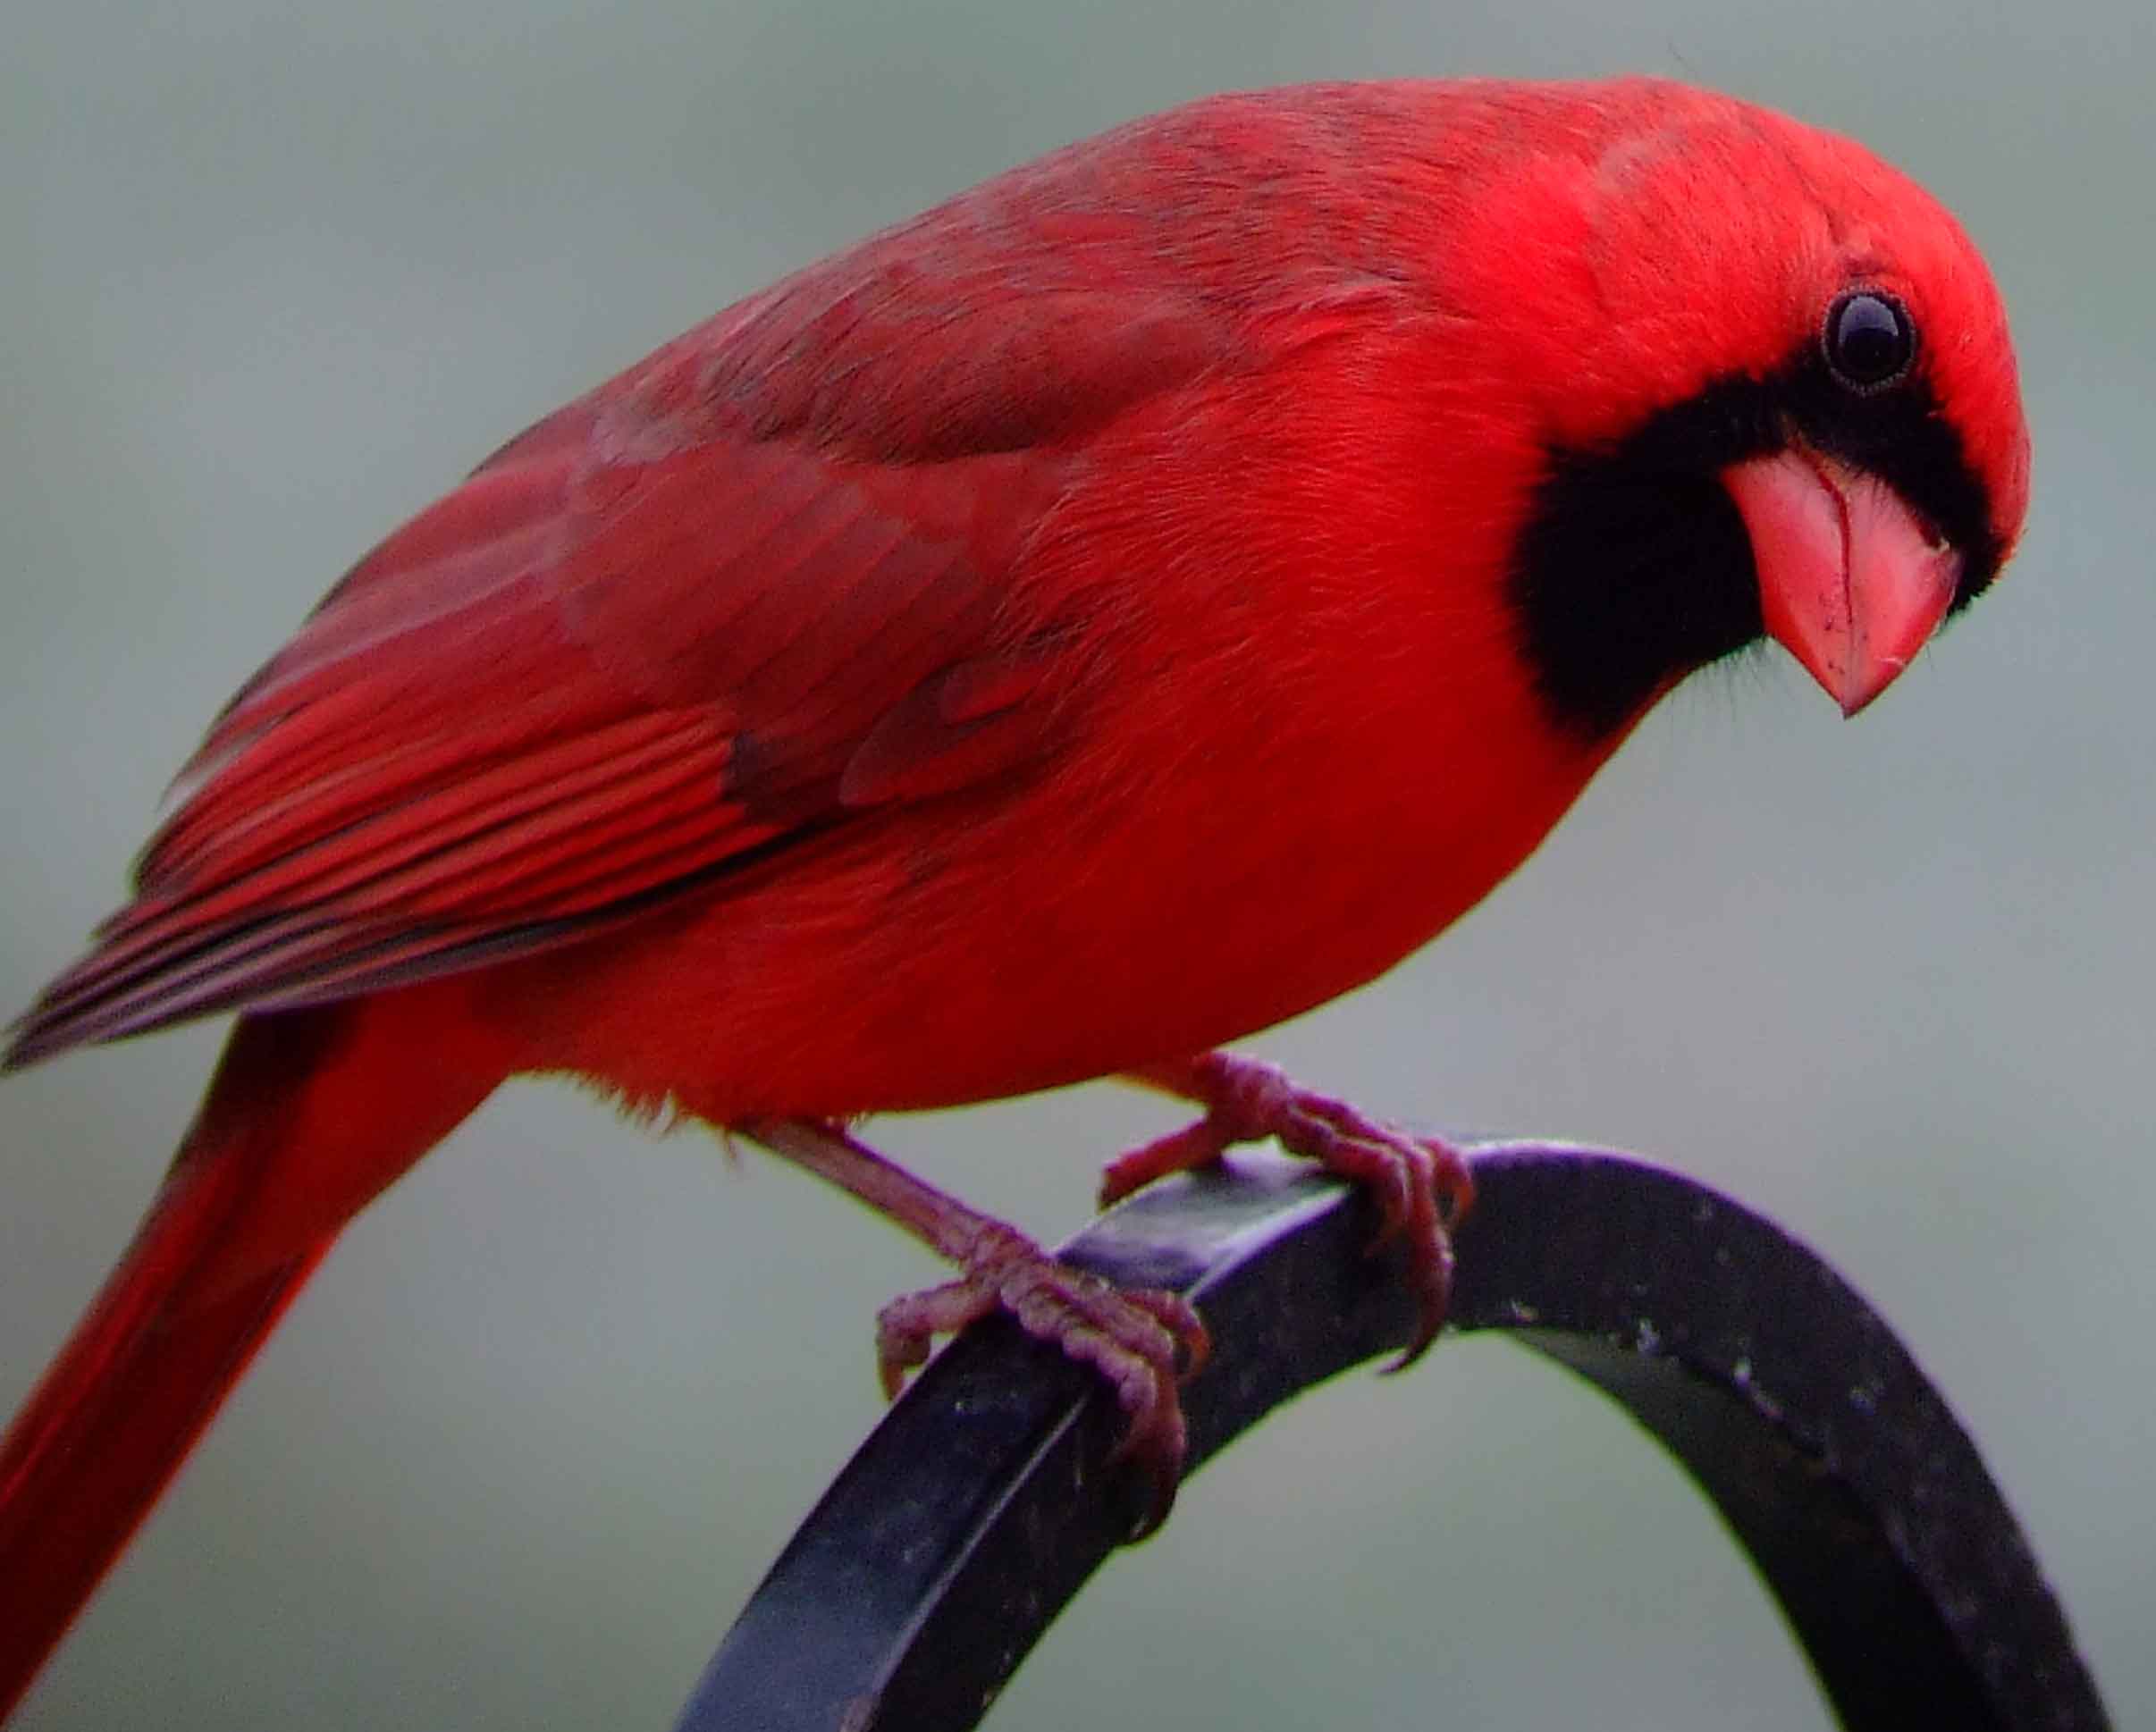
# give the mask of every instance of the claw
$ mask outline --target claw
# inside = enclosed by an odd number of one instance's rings
[[[1403,1370],[1428,1349],[1444,1321],[1453,1274],[1453,1232],[1473,1203],[1473,1183],[1466,1159],[1441,1139],[1417,1138],[1365,1115],[1346,1103],[1299,1089],[1280,1069],[1255,1061],[1217,1053],[1141,1073],[1140,1079],[1204,1106],[1206,1115],[1192,1124],[1119,1157],[1103,1173],[1102,1201],[1112,1202],[1160,1176],[1209,1164],[1235,1144],[1274,1139],[1289,1153],[1309,1158],[1364,1189],[1378,1208],[1381,1225],[1369,1250],[1405,1241],[1409,1282],[1419,1311],[1416,1333],[1389,1371]]]
[[[1111,1463],[1129,1462],[1148,1479],[1148,1510],[1130,1537],[1139,1539],[1157,1529],[1172,1507],[1187,1450],[1187,1433],[1177,1385],[1200,1371],[1210,1357],[1210,1336],[1194,1309],[1177,1295],[1156,1289],[1124,1289],[1057,1260],[1018,1234],[1007,1233],[984,1247],[979,1261],[959,1280],[895,1299],[878,1313],[878,1369],[887,1397],[897,1395],[909,1372],[926,1361],[935,1335],[956,1333],[998,1310],[1011,1316],[1026,1333],[1096,1370],[1115,1390],[1127,1425],[1110,1458]]]
[[[878,1315],[878,1373],[888,1399],[898,1395],[909,1373],[928,1360],[935,1336],[956,1332],[998,1310],[1011,1316],[1027,1333],[1098,1370],[1114,1387],[1129,1422],[1114,1457],[1134,1462],[1150,1479],[1150,1509],[1132,1538],[1151,1532],[1166,1517],[1186,1457],[1186,1431],[1177,1384],[1202,1368],[1209,1355],[1209,1336],[1194,1310],[1175,1294],[1152,1290],[1124,1290],[1051,1258],[1030,1239],[899,1168],[831,1121],[780,1118],[745,1121],[737,1127],[761,1143],[843,1188],[911,1232],[964,1272],[959,1279],[893,1301]]]

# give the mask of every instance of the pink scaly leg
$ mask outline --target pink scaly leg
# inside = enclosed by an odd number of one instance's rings
[[[1029,1333],[1098,1371],[1114,1389],[1129,1421],[1116,1457],[1130,1459],[1149,1477],[1153,1501],[1141,1534],[1158,1526],[1172,1504],[1186,1450],[1186,1431],[1177,1383],[1200,1370],[1209,1353],[1209,1338],[1196,1312],[1177,1295],[1157,1290],[1124,1289],[1056,1260],[1013,1227],[977,1212],[882,1156],[833,1124],[803,1120],[749,1122],[736,1130],[834,1183],[907,1230],[964,1272],[955,1282],[895,1299],[879,1311],[877,1334],[879,1371],[887,1397],[896,1397],[908,1372],[926,1361],[935,1335],[954,1333],[1000,1309]]]
[[[1113,1161],[1104,1173],[1100,1200],[1106,1205],[1164,1175],[1214,1163],[1233,1145],[1275,1138],[1287,1152],[1311,1159],[1371,1192],[1383,1214],[1379,1244],[1404,1237],[1409,1257],[1409,1277],[1421,1312],[1418,1333],[1393,1369],[1402,1369],[1425,1352],[1444,1324],[1453,1270],[1452,1232],[1473,1201],[1473,1183],[1465,1158],[1441,1140],[1416,1138],[1368,1117],[1344,1103],[1299,1088],[1275,1066],[1220,1051],[1133,1073],[1131,1080],[1204,1106],[1202,1119]]]

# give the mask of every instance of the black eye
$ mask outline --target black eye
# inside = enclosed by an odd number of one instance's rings
[[[1867,395],[1897,383],[1909,370],[1916,350],[1916,329],[1899,301],[1876,290],[1857,290],[1841,296],[1829,309],[1823,337],[1825,357],[1837,380],[1850,390]]]

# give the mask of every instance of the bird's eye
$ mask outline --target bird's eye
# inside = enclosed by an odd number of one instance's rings
[[[1916,330],[1905,307],[1896,299],[1878,290],[1864,290],[1843,294],[1829,309],[1823,335],[1825,359],[1839,383],[1863,395],[1881,391],[1899,382],[1909,371],[1916,351]]]

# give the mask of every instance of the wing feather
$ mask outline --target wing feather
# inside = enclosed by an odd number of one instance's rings
[[[1058,745],[1074,630],[1013,576],[1103,427],[1222,363],[1235,322],[1184,293],[1165,266],[1144,289],[1091,281],[1101,261],[1075,261],[1064,282],[1013,287],[999,264],[1016,218],[960,204],[939,220],[894,232],[723,315],[526,433],[358,563],[219,717],[175,786],[176,805],[139,858],[135,897],[18,1022],[7,1064],[218,1010],[308,1004],[578,939],[799,840],[896,803],[936,797],[1042,760]]]

